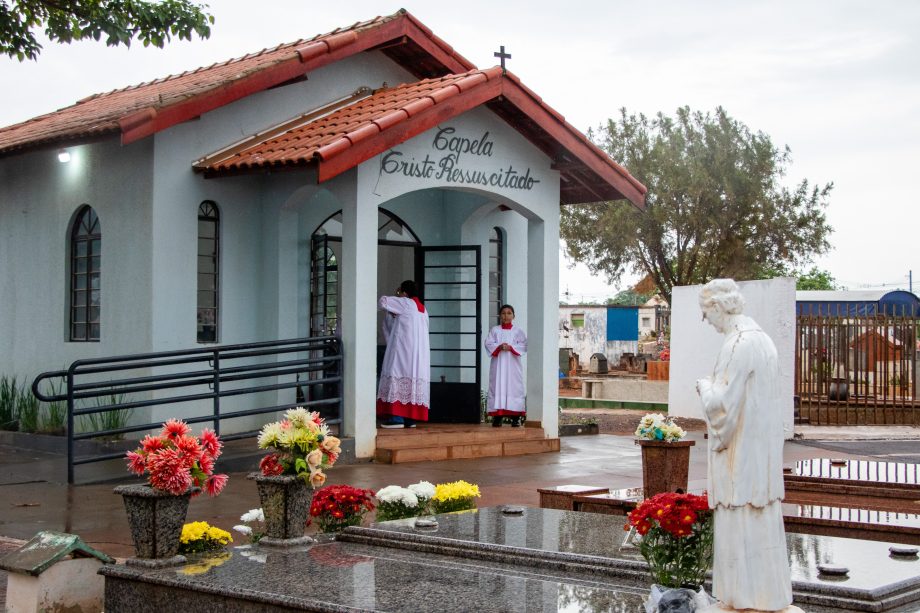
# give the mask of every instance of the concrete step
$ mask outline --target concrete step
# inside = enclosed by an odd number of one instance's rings
[[[376,462],[394,464],[411,462],[510,456],[559,451],[559,438],[547,439],[542,428],[536,427],[513,428],[509,427],[494,428],[489,425],[458,425],[424,424],[412,429],[377,430],[375,458]]]
[[[509,427],[493,428],[489,426],[472,426],[465,429],[431,429],[423,428],[390,430],[382,429],[378,430],[376,441],[377,448],[396,449],[461,445],[480,443],[530,440],[545,438],[543,428],[515,428]]]

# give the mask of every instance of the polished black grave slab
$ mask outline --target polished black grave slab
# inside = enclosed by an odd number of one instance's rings
[[[626,517],[526,507],[520,515],[508,515],[498,506],[475,511],[437,516],[437,527],[415,527],[414,520],[401,520],[348,529],[343,538],[351,541],[448,555],[584,573],[599,577],[626,577],[637,581],[646,577],[645,564],[624,530]],[[891,556],[890,548],[897,544],[808,534],[786,533],[796,604],[808,610],[897,611],[917,611],[920,606],[920,560]],[[832,577],[819,574],[818,565],[841,565],[850,569],[847,577]]]
[[[180,606],[183,611],[273,612],[294,610],[332,612],[375,611],[522,611],[558,612],[595,611],[641,611],[650,587],[645,563],[627,537],[623,517],[524,507],[515,514],[504,513],[502,507],[434,516],[435,525],[424,526],[411,519],[350,528],[335,541],[287,549],[243,546],[215,556],[206,556],[177,568],[145,569],[110,564],[100,571],[106,578],[106,612],[159,613],[165,608]],[[916,556],[893,558],[886,543],[801,534],[787,534],[796,603],[811,613],[850,611],[917,611],[920,606],[920,566]],[[819,563],[848,566],[847,577],[825,577],[818,572]]]

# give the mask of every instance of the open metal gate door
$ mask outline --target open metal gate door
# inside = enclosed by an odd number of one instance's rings
[[[421,298],[429,314],[431,357],[431,403],[428,420],[441,423],[479,423],[481,419],[480,409],[481,324],[480,298],[481,294],[481,255],[479,246],[416,247],[416,276]]]

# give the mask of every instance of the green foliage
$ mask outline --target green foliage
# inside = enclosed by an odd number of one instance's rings
[[[66,401],[55,401],[42,404],[43,410],[40,416],[40,422],[39,431],[50,434],[62,434],[66,431],[67,409]],[[52,383],[50,387],[51,395],[55,396],[60,394],[64,386],[59,383]]]
[[[796,286],[796,290],[833,290],[840,289],[833,276],[827,271],[818,269],[817,267],[812,267],[808,272],[798,276]]]
[[[561,230],[570,256],[615,283],[628,270],[649,275],[665,299],[669,302],[673,286],[702,283],[718,277],[753,278],[767,266],[794,267],[827,249],[830,229],[824,212],[833,184],[811,187],[806,179],[791,189],[780,184],[792,159],[788,148],[777,149],[767,134],[752,131],[721,108],[705,114],[682,107],[673,118],[660,113],[654,119],[628,114],[624,108],[618,121],[612,120],[589,135],[616,160],[649,188],[644,212],[626,202],[599,203],[563,208]]]
[[[806,272],[798,272],[781,267],[772,267],[768,266],[761,269],[753,278],[762,279],[769,279],[777,277],[796,277],[796,289],[800,291],[817,290],[834,290],[843,289],[837,284],[836,280],[828,271],[820,269],[814,266]]]
[[[639,539],[638,548],[648,564],[652,582],[668,588],[677,588],[687,586],[699,587],[704,584],[707,572],[712,565],[713,549],[713,541],[712,516],[708,515],[700,528],[689,537],[675,538],[662,529],[653,529]]]
[[[25,432],[34,432],[38,431],[39,421],[39,402],[25,383],[24,383],[17,396],[16,411],[19,422],[19,430]]]
[[[610,305],[629,306],[641,306],[651,298],[651,295],[637,293],[633,290],[629,289],[618,292],[613,298],[607,299],[606,304]]]
[[[134,39],[141,41],[145,47],[151,45],[161,48],[174,37],[190,41],[194,33],[201,38],[208,38],[215,18],[204,10],[209,6],[184,0],[0,0],[0,51],[21,61],[27,59],[36,60],[42,48],[35,37],[36,30],[42,27],[49,40],[64,43],[87,39],[100,40],[104,35],[107,46],[129,46]]]
[[[15,429],[17,416],[17,400],[19,389],[15,377],[10,378],[3,375],[0,379],[0,429]]]
[[[115,409],[97,413],[92,413],[80,416],[79,430],[83,432],[100,432],[122,428],[126,426],[130,415],[130,409]],[[99,408],[112,405],[119,405],[127,402],[127,397],[122,394],[113,393],[109,395],[95,398],[95,406]],[[97,437],[103,440],[124,440],[124,433]]]
[[[471,496],[467,497],[453,498],[443,500],[432,499],[432,513],[437,514],[476,509],[477,507],[475,498]]]

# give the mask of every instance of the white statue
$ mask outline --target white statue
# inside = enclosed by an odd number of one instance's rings
[[[751,609],[763,611],[799,610],[791,606],[792,591],[781,504],[784,493],[782,469],[783,453],[783,427],[778,382],[777,351],[772,340],[752,319],[742,314],[744,300],[732,279],[716,279],[705,285],[698,296],[703,318],[725,337],[711,377],[698,380],[697,385],[709,434],[708,493],[710,506],[714,511],[713,593],[723,609]]]

